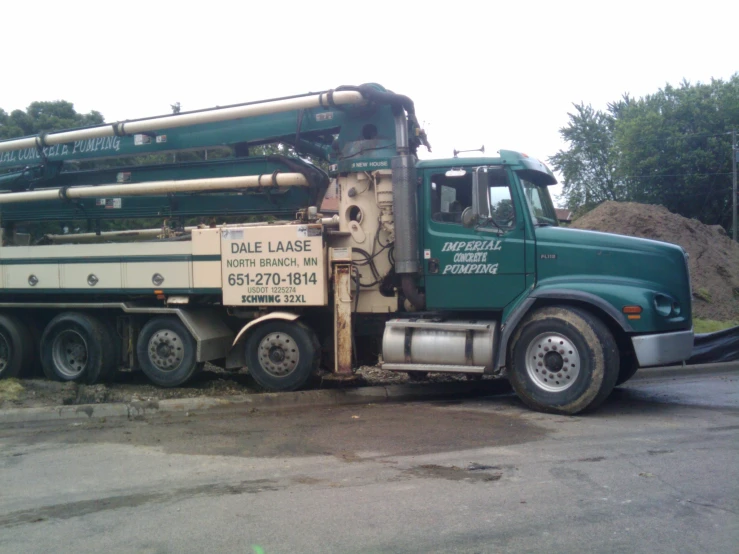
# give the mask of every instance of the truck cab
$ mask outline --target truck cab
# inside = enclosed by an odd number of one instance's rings
[[[419,245],[427,311],[494,322],[494,362],[483,373],[507,373],[522,398],[539,409],[557,403],[553,398],[560,394],[563,403],[586,365],[603,364],[609,388],[630,378],[638,368],[680,362],[689,357],[692,350],[691,292],[686,254],[680,246],[648,240],[560,227],[548,189],[557,180],[544,164],[523,154],[501,149],[499,157],[423,161],[418,163]],[[601,344],[602,361],[595,360],[587,341]],[[526,333],[527,326],[536,330]]]

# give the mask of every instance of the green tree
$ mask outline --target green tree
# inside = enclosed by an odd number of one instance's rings
[[[685,216],[696,218],[708,224],[720,224],[728,230],[731,225],[731,126],[739,126],[739,73],[727,81],[713,80],[709,83],[692,85],[685,81],[678,87],[667,86],[656,93],[635,101],[619,116],[613,135],[619,148],[619,170],[628,190],[628,198],[638,202],[662,204],[670,210]]]
[[[727,81],[715,80],[705,84],[683,82],[678,88],[668,85],[654,94],[638,99],[625,97],[609,106],[606,112],[596,111],[590,106],[578,105],[560,134],[570,145],[551,157],[550,162],[563,176],[563,193],[569,209],[583,212],[606,200],[630,201],[659,204],[686,217],[694,217],[708,224],[720,224],[729,230],[731,222],[731,155],[730,134],[732,126],[739,127],[739,73]]]
[[[0,139],[4,139],[36,134],[40,132],[81,127],[102,124],[104,120],[102,114],[96,111],[92,111],[86,114],[77,113],[72,103],[61,100],[59,101],[41,101],[31,103],[26,110],[14,110],[9,114],[4,110],[0,108]]]
[[[568,114],[569,124],[560,130],[560,135],[571,145],[567,151],[561,150],[549,159],[553,166],[563,177],[563,194],[566,199],[568,208],[572,210],[587,210],[607,200],[624,200],[625,192],[623,184],[616,175],[617,161],[617,152],[614,145],[613,131],[617,113],[622,104],[611,104],[607,112],[595,110],[589,105],[574,105],[576,112]]]

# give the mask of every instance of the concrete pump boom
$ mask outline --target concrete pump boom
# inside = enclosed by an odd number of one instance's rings
[[[225,108],[215,108],[207,110],[102,125],[81,129],[43,134],[0,142],[0,152],[5,152],[33,148],[41,148],[84,140],[139,134],[201,124],[218,122],[305,109],[339,106],[364,103],[364,98],[361,93],[352,91],[328,91],[330,92],[283,100],[268,101]]]

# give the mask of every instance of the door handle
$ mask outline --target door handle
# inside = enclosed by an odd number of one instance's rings
[[[439,260],[435,258],[432,258],[428,260],[428,273],[431,274],[437,274],[439,271]]]

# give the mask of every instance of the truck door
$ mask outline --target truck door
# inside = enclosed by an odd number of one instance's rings
[[[521,207],[517,205],[509,170],[504,167],[480,167],[460,169],[427,169],[424,173],[424,232],[423,253],[427,309],[462,309],[501,310],[525,290],[525,224]]]

